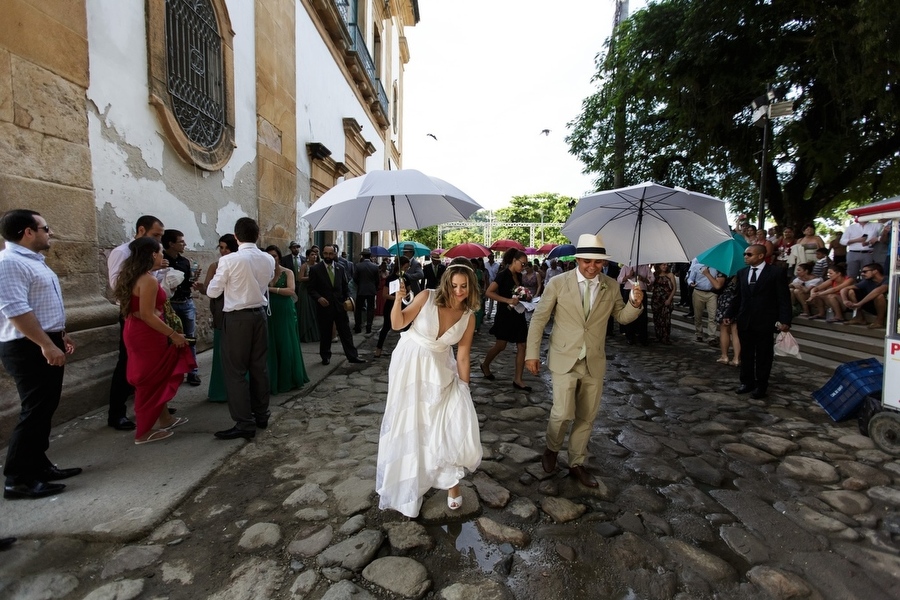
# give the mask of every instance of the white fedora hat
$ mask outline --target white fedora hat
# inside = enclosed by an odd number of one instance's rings
[[[580,234],[576,247],[575,258],[592,259],[607,260],[611,258],[606,252],[602,238],[599,234],[595,235],[589,234]]]

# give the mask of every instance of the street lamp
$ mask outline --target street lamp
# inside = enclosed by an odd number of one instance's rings
[[[776,102],[776,92],[771,87],[766,94],[758,97],[751,102],[753,124],[763,128],[763,145],[760,163],[760,185],[758,215],[758,230],[765,230],[765,202],[766,180],[766,169],[768,149],[768,143],[769,121],[775,117],[789,116],[793,114],[793,101]]]
[[[545,245],[544,244],[543,230],[544,218],[544,213],[543,209],[539,209],[540,217],[541,218],[540,237],[541,246]]]

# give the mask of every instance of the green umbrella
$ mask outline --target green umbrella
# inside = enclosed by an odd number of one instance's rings
[[[418,257],[422,257],[430,255],[431,251],[427,246],[418,242],[410,241],[403,241],[389,247],[388,250],[391,254],[398,254],[403,251],[404,246],[411,244],[414,246],[414,256]]]
[[[727,276],[734,275],[737,271],[745,266],[744,259],[744,251],[747,246],[745,241],[732,238],[716,245],[703,252],[696,257],[697,261],[702,264],[714,269]]]

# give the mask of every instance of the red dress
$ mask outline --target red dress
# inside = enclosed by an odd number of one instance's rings
[[[165,404],[174,397],[186,373],[190,372],[196,365],[189,347],[179,348],[170,344],[166,336],[154,330],[133,314],[139,312],[139,298],[132,294],[131,303],[131,314],[126,318],[123,335],[128,357],[126,374],[127,380],[135,389],[134,407],[136,419],[135,437],[139,438],[151,430],[159,417]],[[166,297],[165,293],[160,286],[157,291],[156,302],[156,310],[158,314],[162,312]]]

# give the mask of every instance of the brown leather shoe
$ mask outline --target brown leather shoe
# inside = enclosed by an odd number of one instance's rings
[[[599,485],[596,479],[585,470],[583,466],[577,465],[569,468],[569,475],[575,478],[583,485],[587,487],[595,488]]]
[[[558,452],[551,451],[548,447],[544,453],[541,460],[542,466],[546,473],[553,473],[557,468],[557,460]]]

